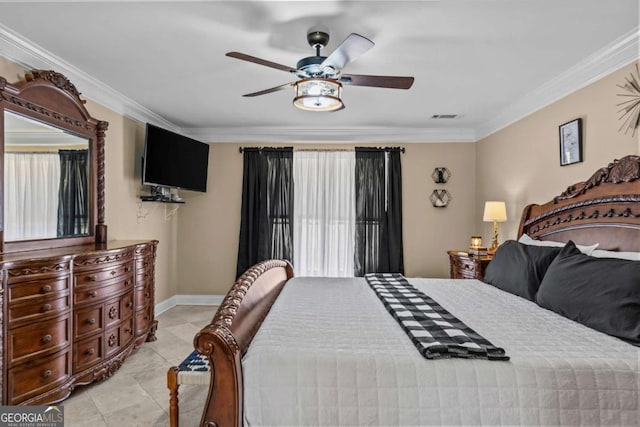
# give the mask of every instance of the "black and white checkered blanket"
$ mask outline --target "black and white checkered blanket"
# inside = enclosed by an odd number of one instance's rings
[[[505,361],[510,359],[502,348],[496,347],[446,310],[431,298],[415,288],[401,274],[395,273],[365,274],[367,282],[390,313],[399,323],[411,339],[421,354],[428,359],[435,359],[456,357],[464,358],[496,360]]]

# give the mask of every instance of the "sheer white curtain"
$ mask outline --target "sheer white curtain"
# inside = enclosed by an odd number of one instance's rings
[[[355,153],[344,151],[295,151],[293,160],[294,190],[294,252],[293,261],[297,276],[354,277],[355,193]]]
[[[5,153],[4,168],[4,237],[6,241],[48,238],[57,237],[58,192],[60,177],[60,159],[58,153]]]

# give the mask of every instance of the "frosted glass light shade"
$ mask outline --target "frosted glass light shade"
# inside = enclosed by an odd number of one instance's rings
[[[298,108],[310,111],[333,111],[341,109],[344,105],[340,98],[342,86],[340,82],[334,80],[321,78],[309,78],[298,81],[294,84],[294,88],[296,95],[292,103]]]
[[[507,221],[506,206],[505,202],[501,201],[486,201],[485,204],[483,217],[483,221],[488,222],[494,221],[499,222],[503,222]]]

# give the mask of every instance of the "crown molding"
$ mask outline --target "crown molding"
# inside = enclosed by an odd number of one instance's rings
[[[93,77],[64,60],[49,52],[37,44],[0,24],[0,51],[3,56],[27,69],[52,69],[63,74],[74,83],[76,87],[82,87],[84,96],[120,114],[142,122],[148,122],[175,131],[180,131],[176,125]]]
[[[500,114],[485,122],[476,129],[477,139],[480,140],[535,112],[604,77],[635,61],[640,59],[640,26],[637,27],[554,78],[530,92],[526,95],[503,110]]]
[[[182,128],[182,132],[198,140],[209,142],[236,142],[247,143],[256,142],[263,143],[267,142],[306,143],[339,143],[362,142],[380,142],[391,143],[395,142],[410,143],[463,142],[476,142],[475,130],[466,128],[452,129],[393,127],[361,127],[335,128],[331,129],[323,128],[267,127],[221,127],[219,128]]]

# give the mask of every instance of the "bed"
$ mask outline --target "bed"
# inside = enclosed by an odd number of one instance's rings
[[[292,267],[286,261],[270,260],[252,267],[235,282],[211,322],[194,337],[195,348],[207,357],[212,368],[209,390],[201,422],[202,426],[291,425],[638,425],[639,347],[543,308],[534,302],[476,280],[431,279],[409,279],[412,285],[437,301],[508,354],[510,361],[459,359],[426,360],[362,279],[294,278]],[[524,208],[518,234],[542,242],[574,242],[582,246],[598,242],[598,249],[633,254],[640,251],[640,156],[629,156],[616,160],[595,172],[588,180],[572,185],[548,203]],[[637,301],[630,301],[632,315],[640,310]],[[605,252],[603,263],[614,263],[612,256]],[[579,253],[564,258],[593,258]],[[634,270],[637,261],[624,261]],[[605,280],[603,287],[618,286]],[[546,284],[544,275],[539,294]],[[569,251],[569,243],[559,253]]]

